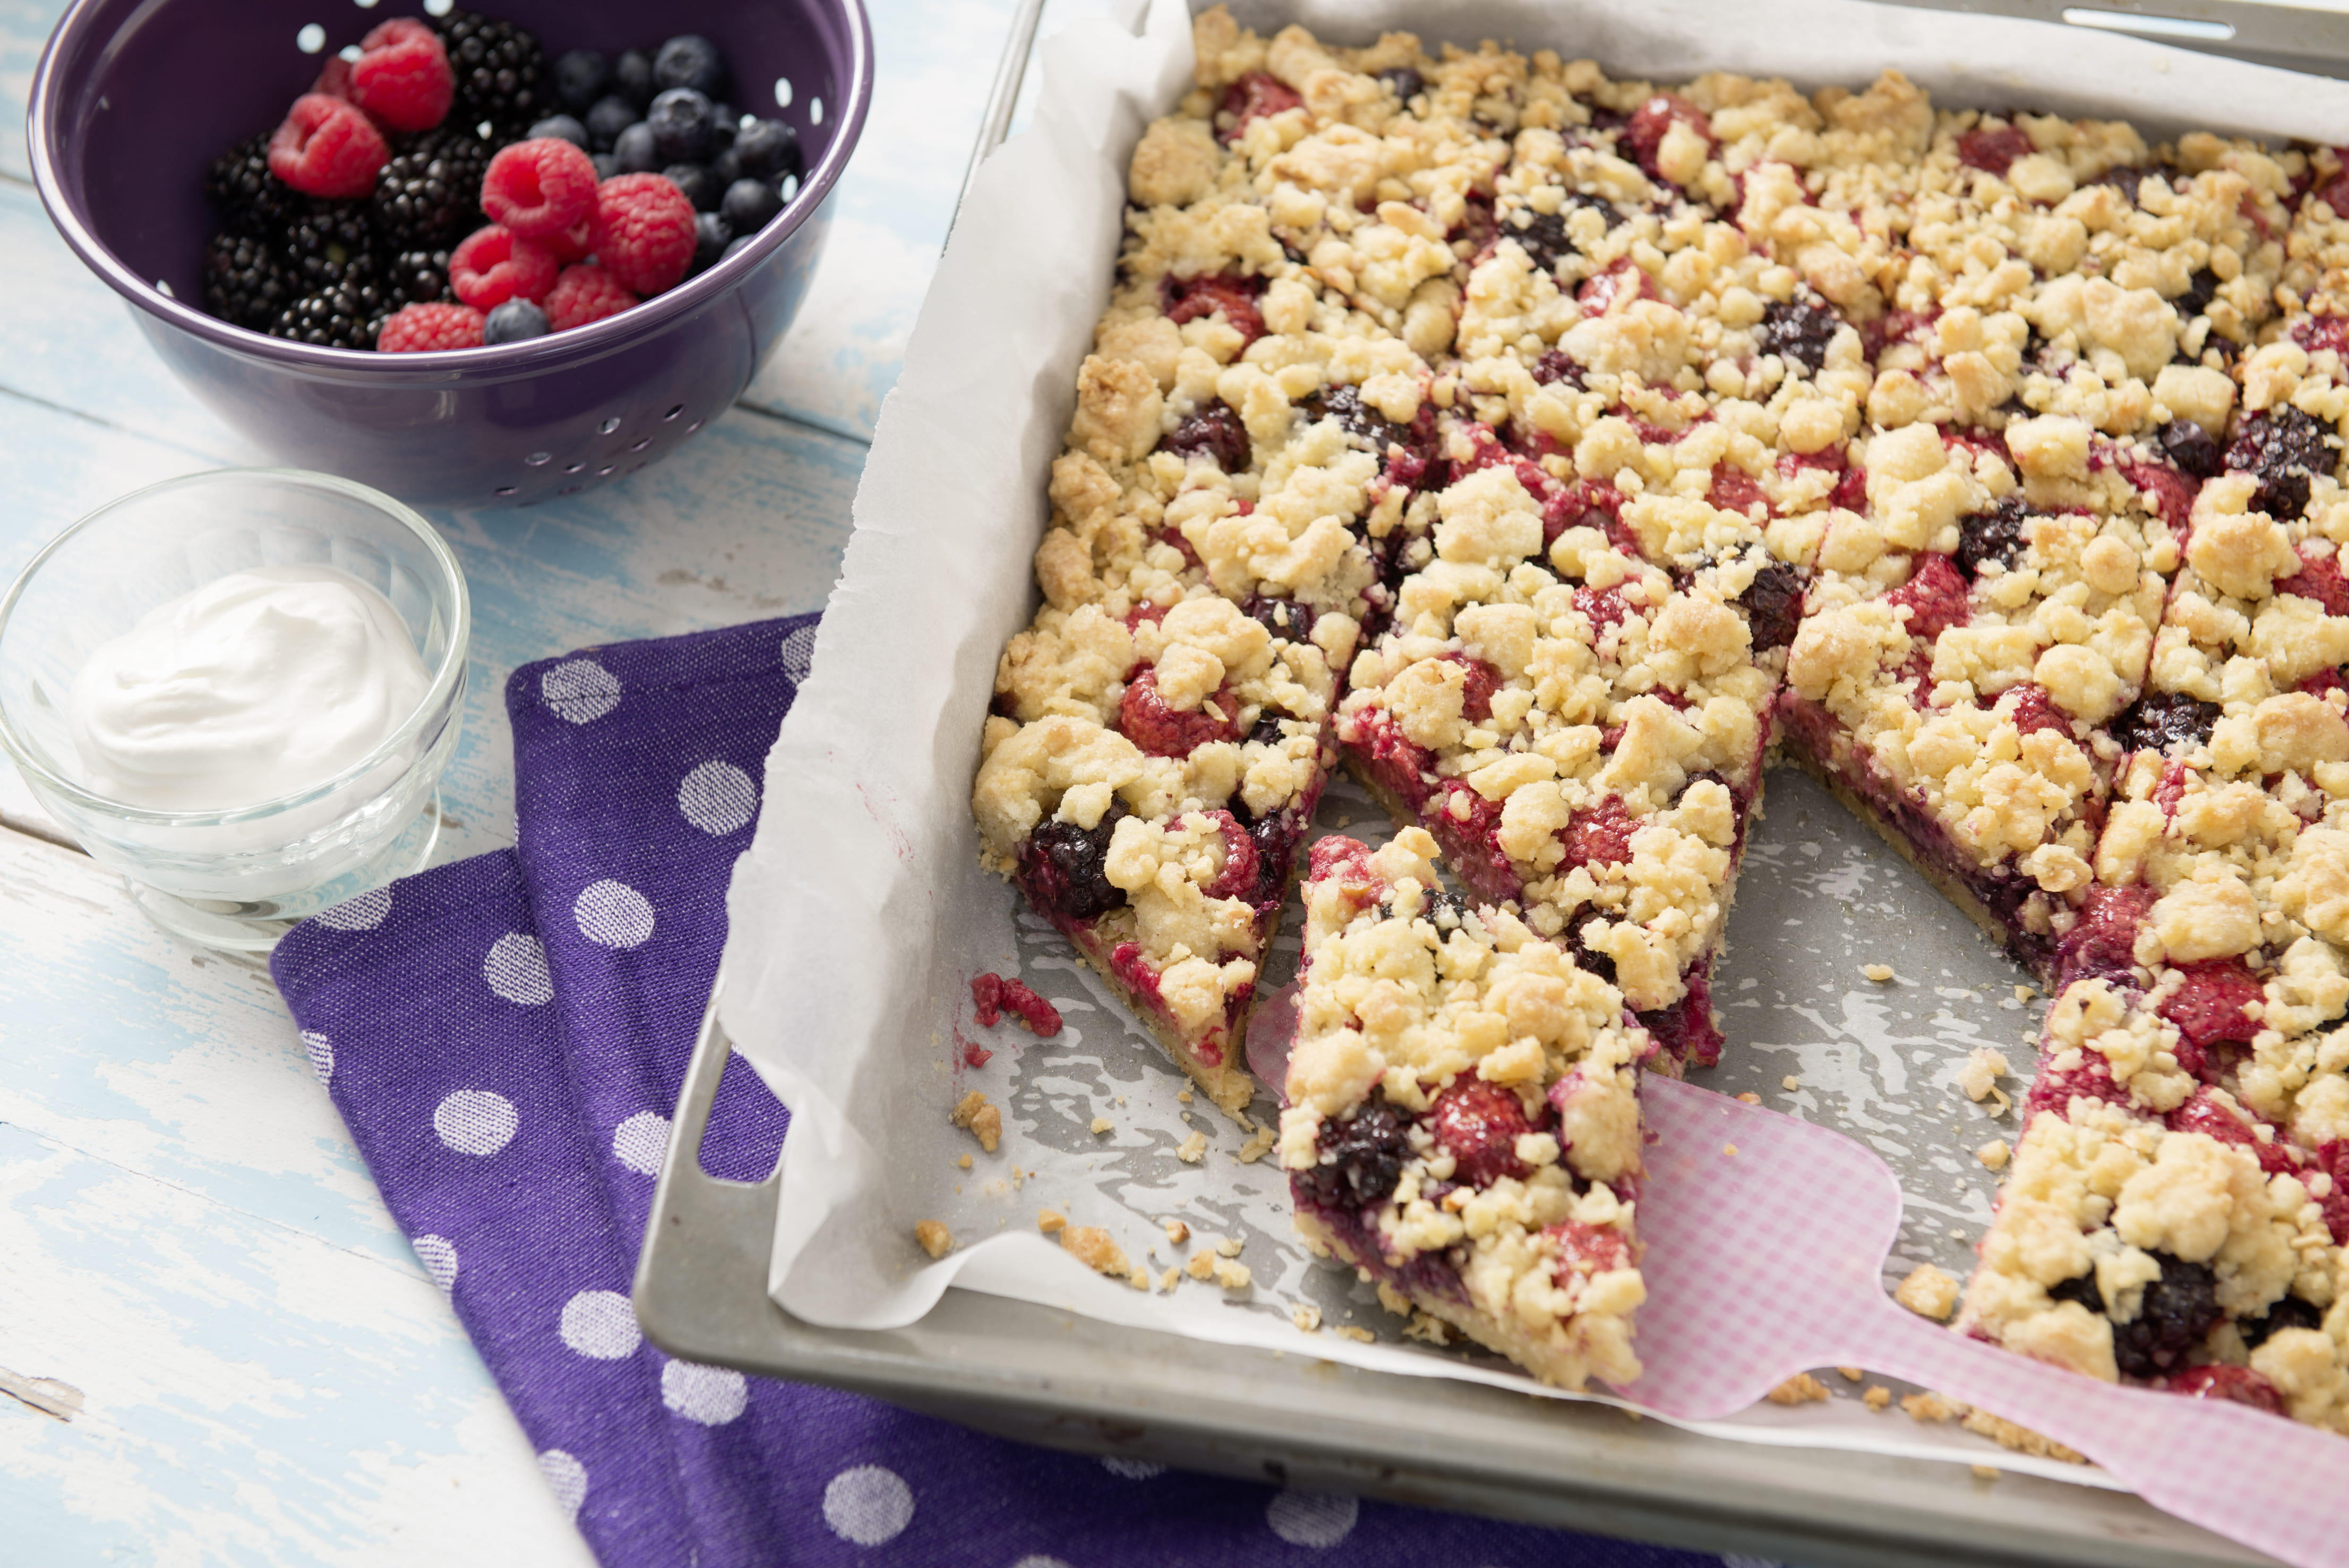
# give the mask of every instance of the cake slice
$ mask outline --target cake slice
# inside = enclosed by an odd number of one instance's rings
[[[1298,1035],[1288,1061],[1278,1148],[1306,1240],[1374,1281],[1390,1311],[1435,1317],[1557,1386],[1580,1390],[1592,1376],[1619,1387],[1638,1376],[1630,1316],[1644,1296],[1633,1218],[1642,1148],[1633,1066],[1657,1049],[1625,1011],[1620,994],[1506,911],[1475,909],[1441,890],[1428,835],[1410,826],[1376,853],[1351,838],[1326,837],[1312,846]]]

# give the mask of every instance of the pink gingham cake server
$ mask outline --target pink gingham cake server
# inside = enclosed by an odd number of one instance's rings
[[[1646,1371],[1623,1395],[1661,1415],[1706,1419],[1744,1409],[1783,1381],[1812,1367],[1855,1365],[1930,1387],[2076,1449],[2161,1510],[2305,1568],[2349,1564],[2349,1440],[2240,1405],[2105,1384],[1941,1329],[1896,1305],[1880,1285],[1884,1261],[1899,1228],[1903,1199],[1890,1169],[1860,1144],[1844,1135],[1683,1083],[1650,1075],[1641,1085],[1641,1107],[1652,1137],[1639,1210],[1648,1299],[1640,1314],[1637,1345]]]

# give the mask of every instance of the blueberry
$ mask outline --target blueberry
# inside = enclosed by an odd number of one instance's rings
[[[565,109],[575,115],[583,115],[607,92],[611,79],[610,67],[602,55],[590,50],[573,50],[557,58],[554,67],[556,96]]]
[[[715,45],[703,36],[684,34],[663,42],[652,64],[652,76],[658,89],[690,88],[712,96],[723,88],[726,75],[724,62]]]
[[[632,49],[622,54],[615,64],[613,74],[613,90],[628,100],[639,111],[647,107],[659,88],[655,80],[652,57],[643,51]]]
[[[727,253],[733,235],[724,218],[714,212],[701,212],[696,217],[696,250],[691,270],[697,274],[717,264]]]
[[[595,151],[610,151],[621,133],[638,119],[637,108],[621,96],[608,96],[597,101],[586,113],[585,122],[588,132],[590,149]]]
[[[2029,546],[2023,535],[2027,507],[2023,496],[2012,493],[1994,502],[1989,509],[1961,517],[1960,546],[1956,554],[1957,564],[1970,579],[1978,578],[1984,563],[1994,561],[2009,571],[2020,566]]]
[[[512,298],[493,308],[487,317],[483,330],[485,344],[493,345],[524,340],[546,335],[550,329],[547,317],[539,306],[525,299]]]
[[[609,152],[598,152],[592,155],[591,160],[595,171],[596,180],[600,182],[613,178],[623,171],[616,156]]]
[[[2222,711],[2219,704],[2201,701],[2185,693],[2148,691],[2110,722],[2111,732],[2125,749],[2167,751],[2175,746],[2199,746],[2208,741]]]
[[[589,132],[580,120],[569,114],[558,114],[538,120],[530,127],[526,134],[529,139],[554,138],[568,141],[585,151],[590,148]]]
[[[711,153],[710,101],[701,92],[689,87],[665,90],[655,99],[646,119],[663,162],[700,162]]]
[[[1798,628],[1806,589],[1800,572],[1789,566],[1774,562],[1759,569],[1744,592],[1735,601],[1747,616],[1751,643],[1756,653],[1790,645]]]
[[[698,213],[713,213],[718,206],[722,189],[717,182],[709,168],[698,163],[678,163],[667,166],[660,171],[685,194]]]
[[[1424,89],[1424,79],[1415,68],[1408,67],[1397,67],[1380,72],[1377,78],[1394,92],[1398,99],[1406,104]]]
[[[802,158],[797,134],[790,125],[775,119],[758,119],[739,130],[733,147],[743,176],[776,182],[783,175],[801,172]]]
[[[712,104],[710,125],[713,146],[719,148],[730,148],[738,135],[740,116],[730,105],[721,101]]]
[[[758,180],[741,179],[726,188],[719,209],[736,234],[748,234],[754,233],[782,210],[782,201],[773,188]]]
[[[654,133],[648,123],[640,121],[626,128],[614,143],[613,155],[623,172],[655,172],[667,161],[659,153]]]
[[[744,176],[737,151],[730,146],[716,156],[711,161],[710,168],[721,190]]]

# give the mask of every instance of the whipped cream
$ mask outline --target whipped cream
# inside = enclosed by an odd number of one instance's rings
[[[152,609],[128,632],[96,649],[73,682],[67,703],[67,724],[90,790],[117,801],[150,809],[200,811],[254,806],[325,782],[366,757],[415,712],[431,682],[401,616],[380,593],[343,571],[321,566],[263,566],[230,574]]]

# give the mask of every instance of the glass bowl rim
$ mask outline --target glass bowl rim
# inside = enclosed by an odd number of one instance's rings
[[[212,826],[243,823],[285,813],[324,798],[379,766],[388,756],[413,743],[465,679],[471,636],[470,587],[451,547],[419,513],[383,492],[337,475],[289,467],[249,466],[210,469],[168,478],[113,498],[78,518],[46,543],[17,575],[0,602],[0,633],[4,633],[26,592],[45,565],[71,541],[120,509],[168,492],[236,481],[259,481],[296,489],[329,491],[357,501],[400,524],[420,541],[454,594],[449,640],[424,695],[401,724],[362,758],[326,780],[285,795],[232,808],[173,810],[140,806],[101,794],[53,771],[39,761],[0,704],[0,748],[40,794],[55,794],[72,807],[148,826]]]

